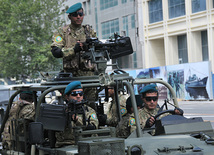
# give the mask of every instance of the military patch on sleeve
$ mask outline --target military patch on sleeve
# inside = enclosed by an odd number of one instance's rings
[[[124,108],[121,108],[121,115],[124,116],[127,112],[128,111]]]
[[[96,118],[97,120],[96,114],[94,113],[91,114],[91,119],[95,120]]]
[[[61,36],[56,36],[55,38],[55,42],[59,43],[60,42],[63,40]]]
[[[135,119],[134,118],[130,118],[129,121],[129,126],[131,126],[135,124]]]

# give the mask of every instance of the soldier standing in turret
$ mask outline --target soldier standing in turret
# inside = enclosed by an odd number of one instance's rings
[[[77,3],[73,5],[65,12],[68,13],[68,17],[71,21],[71,24],[68,25],[63,27],[59,27],[52,37],[52,43],[51,47],[52,49],[51,51],[54,57],[59,58],[63,58],[63,71],[67,73],[72,73],[73,78],[74,77],[85,76],[93,76],[95,72],[96,68],[96,64],[90,62],[92,61],[86,59],[81,56],[86,50],[87,52],[87,47],[84,42],[86,41],[86,38],[96,37],[96,32],[88,25],[82,25],[82,24],[84,17],[84,11],[81,3]],[[85,88],[84,91],[85,96],[88,100],[89,101],[89,105],[93,108],[95,108],[94,102],[97,98],[96,93],[96,89],[91,88],[89,89]]]
[[[59,58],[63,58],[63,68],[64,72],[68,72],[73,74],[71,75],[75,77],[80,76],[89,76],[94,75],[94,72],[96,68],[96,65],[91,63],[92,62],[81,57],[82,52],[87,51],[86,47],[84,43],[86,40],[86,38],[92,37],[96,37],[96,32],[88,25],[82,25],[83,20],[84,18],[84,14],[83,10],[82,5],[81,3],[77,3],[73,5],[65,12],[68,13],[68,18],[71,20],[71,24],[68,25],[63,27],[59,27],[57,31],[54,34],[52,38],[52,43],[51,47],[52,49],[51,51],[54,57]]]

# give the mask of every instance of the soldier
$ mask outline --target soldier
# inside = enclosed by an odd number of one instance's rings
[[[149,128],[153,126],[156,120],[155,120],[154,116],[157,115],[160,109],[158,103],[158,89],[156,84],[152,84],[145,86],[141,91],[140,93],[142,94],[142,99],[144,103],[144,107],[143,108],[139,110],[139,116],[141,127],[142,129],[147,128]],[[183,111],[181,109],[177,108],[174,109],[175,113],[176,114],[183,115]],[[169,114],[164,115],[165,116]],[[163,118],[163,115],[162,116]]]
[[[54,57],[59,58],[63,58],[63,68],[64,72],[71,73],[73,77],[84,76],[91,76],[95,74],[96,68],[96,64],[90,62],[92,61],[86,59],[81,56],[86,50],[87,52],[87,48],[85,44],[86,38],[96,37],[96,32],[88,25],[82,25],[82,24],[84,17],[84,11],[81,3],[77,3],[73,5],[65,12],[68,13],[68,17],[71,21],[71,24],[68,25],[64,27],[59,27],[57,31],[54,34],[52,38],[52,43],[51,47],[52,49],[51,51]],[[95,109],[94,101],[97,100],[96,88],[92,88],[88,89],[84,89],[85,98],[90,102],[88,103],[91,107]]]
[[[52,49],[51,51],[54,57],[59,58],[63,58],[63,68],[64,72],[68,72],[73,74],[71,75],[75,77],[80,76],[89,76],[94,75],[94,70],[95,72],[96,65],[91,63],[91,61],[83,58],[82,59],[81,55],[83,51],[87,50],[87,48],[84,43],[86,40],[86,38],[92,37],[96,37],[96,32],[88,25],[82,25],[83,20],[84,18],[84,14],[83,10],[82,5],[81,3],[77,3],[73,5],[65,12],[68,13],[68,17],[71,21],[71,24],[64,27],[59,27],[58,29],[54,34],[52,38],[52,43],[51,47]]]
[[[83,106],[85,112],[82,116],[82,114],[72,114],[71,119],[71,126],[66,127],[65,131],[63,132],[56,132],[56,147],[63,145],[70,144],[74,144],[75,142],[75,136],[72,128],[77,126],[81,126],[85,125],[87,127],[84,129],[89,130],[98,129],[98,121],[96,113],[93,109],[86,105]],[[65,97],[68,107],[73,105],[72,104],[84,103],[83,102],[83,89],[80,81],[74,81],[67,85],[67,86],[64,92]],[[86,120],[84,122],[84,115]],[[68,111],[70,110],[69,108]]]
[[[99,118],[100,124],[104,125],[113,126],[111,127],[116,127],[118,123],[118,118],[117,107],[115,99],[115,94],[114,90],[115,91],[113,87],[109,86],[108,88],[108,92],[109,100],[106,104],[109,104],[109,108],[107,114],[105,115],[106,117],[107,118],[103,118],[101,115]],[[121,116],[125,115],[127,112],[125,104],[126,104],[126,101],[129,95],[128,94],[124,94],[119,92],[118,97],[120,104],[120,108]]]
[[[116,133],[117,137],[126,138],[136,129],[135,119],[133,111],[133,109],[131,101],[131,97],[129,97],[126,101],[126,105],[127,113],[124,115],[123,115],[122,119],[118,124],[116,128]],[[141,96],[139,95],[134,96],[136,97],[137,108],[139,109],[142,108],[143,102],[142,104]]]
[[[20,93],[20,96],[19,101],[13,103],[9,113],[9,116],[4,128],[4,130],[2,134],[2,138],[3,148],[6,149],[12,149],[12,143],[13,135],[15,138],[15,132],[21,132],[18,134],[24,133],[24,126],[23,121],[21,122],[18,121],[25,120],[26,120],[30,122],[34,121],[35,113],[35,108],[33,102],[33,92],[31,91],[24,91]],[[19,127],[16,127],[17,129],[14,128],[17,123]],[[23,146],[25,145],[19,144]]]

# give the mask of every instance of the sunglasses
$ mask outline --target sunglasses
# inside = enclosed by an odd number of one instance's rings
[[[77,96],[79,93],[79,96],[83,96],[83,91],[73,91],[75,92],[71,92],[71,96]]]
[[[152,101],[150,100],[157,101],[158,99],[158,97],[145,97],[146,101]]]
[[[81,17],[84,15],[83,12],[75,12],[70,14],[72,15],[70,16],[77,17],[79,15]]]

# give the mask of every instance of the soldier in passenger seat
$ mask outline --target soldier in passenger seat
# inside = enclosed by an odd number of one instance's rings
[[[17,130],[15,130],[16,126],[16,124],[18,124],[19,128],[19,134],[24,132],[24,125],[19,123],[19,125],[18,122],[21,122],[17,120],[28,120],[29,122],[34,121],[35,113],[35,109],[33,101],[33,92],[31,91],[24,91],[20,93],[20,97],[18,101],[13,103],[9,113],[9,116],[4,128],[4,130],[2,133],[2,144],[4,149],[11,149],[12,147],[12,137],[16,135]]]

